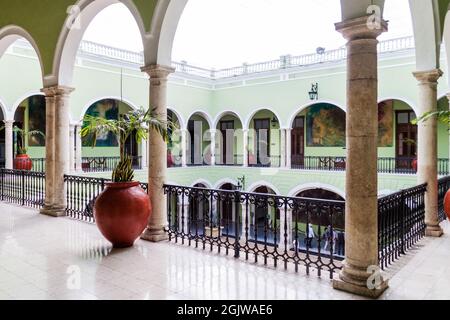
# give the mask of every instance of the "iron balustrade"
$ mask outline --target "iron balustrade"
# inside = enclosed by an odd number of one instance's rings
[[[83,172],[109,172],[114,170],[114,169],[120,161],[120,157],[82,157],[82,168]],[[131,157],[132,159],[133,169],[138,170],[142,170],[142,159],[141,155],[136,157]]]
[[[450,176],[448,176],[443,178],[439,179],[438,184],[438,198],[439,214],[439,218],[440,222],[446,221],[447,217],[444,208],[444,198],[447,192],[450,188]]]
[[[281,156],[262,156],[258,157],[251,155],[249,155],[248,160],[248,166],[250,167],[263,168],[277,168],[281,167]]]
[[[37,172],[45,172],[46,163],[46,159],[44,158],[32,158],[32,171]]]
[[[0,200],[6,202],[33,208],[40,208],[44,205],[45,197],[45,174],[40,172],[16,170],[0,169]]]
[[[405,254],[410,249],[421,239],[425,236],[425,193],[427,189],[427,185],[423,184],[410,189],[404,190],[382,198],[378,202],[378,235],[379,257],[380,268],[384,269],[397,260],[400,256]]]
[[[309,156],[305,157],[295,156],[291,156],[291,165],[292,169],[305,170],[313,170],[336,171],[345,171],[346,165],[346,161],[345,157],[331,157],[327,156],[321,157],[315,157]]]
[[[345,255],[344,230],[344,202],[313,199],[285,197],[267,194],[249,193],[237,191],[217,190],[169,185],[164,186],[167,197],[168,219],[169,224],[168,233],[171,241],[203,249],[232,255],[236,258],[243,257],[247,260],[253,259],[257,264],[260,260],[266,265],[272,263],[276,268],[280,262],[287,268],[290,263],[295,267],[295,271],[299,271],[299,266],[305,266],[308,275],[314,268],[320,277],[325,271],[332,279],[334,273],[341,269],[341,262]]]
[[[105,188],[107,182],[112,181],[109,179],[65,175],[65,180],[67,196],[67,203],[66,214],[71,218],[87,222],[95,223],[94,212],[94,207],[96,199]],[[148,193],[148,183],[141,183],[141,187]]]

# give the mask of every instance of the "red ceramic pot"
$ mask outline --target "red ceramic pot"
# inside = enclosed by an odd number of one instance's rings
[[[417,171],[418,167],[418,163],[417,159],[415,159],[412,161],[412,165],[411,165],[413,170],[416,171]]]
[[[444,198],[444,210],[449,220],[450,220],[450,189],[446,194]]]
[[[31,170],[33,165],[32,161],[27,154],[18,154],[14,160],[14,169],[17,170],[24,170],[29,171]]]
[[[94,208],[94,215],[99,229],[105,238],[113,244],[114,248],[125,248],[133,246],[136,239],[140,237],[147,225],[152,210],[149,197],[145,191],[141,188],[139,182],[129,182],[127,183],[107,183],[105,190],[100,194],[95,203]]]

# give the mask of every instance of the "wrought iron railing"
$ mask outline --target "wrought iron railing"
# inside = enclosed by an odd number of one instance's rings
[[[444,198],[446,194],[450,189],[450,176],[446,176],[448,177],[441,178],[438,182],[438,196],[439,214],[439,218],[440,222],[445,221],[447,218],[446,214],[444,210]]]
[[[275,266],[293,264],[297,272],[300,265],[305,266],[308,274],[314,269],[319,276],[323,273],[328,273],[330,277],[341,268],[341,261],[344,256],[344,202],[301,198],[294,198],[265,194],[195,188],[166,185],[168,216],[169,226],[168,231],[170,240],[205,250],[222,252],[237,258],[241,256],[247,260],[260,261],[266,265],[271,264]]]
[[[263,168],[277,168],[281,167],[281,156],[262,156],[256,157],[258,156],[249,155],[248,162],[248,166],[250,167]]]
[[[82,160],[82,168],[83,172],[106,172],[113,171],[119,162],[121,157],[83,157]],[[136,157],[132,157],[133,169],[138,170],[142,169],[142,159],[141,155]]]
[[[308,156],[306,157],[292,156],[291,161],[291,165],[292,169],[303,170],[313,170],[336,171],[345,171],[346,165],[346,161],[345,157],[331,157],[327,156],[321,157],[313,157]]]
[[[66,212],[68,216],[74,219],[94,223],[95,221],[93,209],[94,207],[95,201],[102,191],[105,189],[106,183],[112,181],[108,179],[65,175],[65,180],[67,196],[67,205]],[[141,183],[141,187],[146,191],[148,191],[148,183]]]
[[[45,197],[45,174],[40,172],[21,171],[17,170],[0,169],[0,199],[3,201],[28,207],[36,208],[40,208],[44,205]]]
[[[425,236],[425,194],[427,185],[425,184],[413,188],[401,191],[380,199],[378,203],[378,234],[379,256],[380,266],[384,269],[394,262],[402,255],[403,255]]]
[[[46,159],[44,158],[32,158],[32,168],[31,170],[35,172],[45,172]]]

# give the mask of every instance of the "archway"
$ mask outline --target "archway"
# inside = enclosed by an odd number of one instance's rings
[[[169,126],[168,137],[167,165],[168,168],[178,167],[182,166],[182,153],[183,149],[181,143],[182,145],[182,136],[180,130],[183,126],[180,116],[175,112],[172,109],[168,109],[168,122],[174,126]]]
[[[216,164],[227,166],[239,166],[244,164],[243,145],[243,125],[241,120],[237,114],[233,112],[226,112],[219,115],[219,116],[216,122],[217,135],[219,152],[216,156]]]
[[[388,99],[379,102],[378,125],[378,154],[379,158],[378,163],[379,172],[398,172],[411,173],[418,169],[416,160],[417,154],[417,125],[411,122],[416,118],[416,114],[411,106],[407,103],[398,99]]]
[[[120,154],[119,143],[113,133],[109,132],[98,136],[93,149],[93,136],[89,135],[81,139],[82,149],[82,169],[85,171],[112,171],[120,159]],[[110,98],[112,99],[102,99],[95,102],[87,108],[85,115],[100,117],[109,120],[117,120],[128,112],[134,110],[133,106],[119,100]],[[142,169],[142,145],[138,145],[134,132],[127,140],[125,144],[125,151],[132,159],[134,169]]]
[[[290,152],[291,167],[297,169],[322,169],[326,168],[335,170],[345,168],[345,164],[342,159],[345,155],[346,131],[346,114],[342,107],[327,102],[313,104],[299,111],[293,118],[291,123]]]
[[[248,163],[251,167],[281,167],[281,134],[279,117],[272,111],[265,109],[257,111],[249,121],[249,135],[248,152],[249,156]]]
[[[15,130],[13,133],[13,154],[14,156],[20,153],[25,153],[33,160],[33,171],[43,171],[45,167],[46,142],[45,138],[46,130],[46,104],[45,97],[41,94],[29,96],[19,103],[14,112],[14,122],[13,127],[24,130],[23,135]]]
[[[211,129],[212,125],[209,116],[204,112],[194,112],[189,118],[187,125],[187,147],[186,145],[187,153],[187,166],[197,166],[210,165],[212,162],[212,141],[213,140]]]

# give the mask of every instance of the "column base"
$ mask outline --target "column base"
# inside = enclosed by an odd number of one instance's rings
[[[157,229],[148,227],[141,236],[141,239],[146,241],[155,242],[159,242],[166,241],[169,239],[169,235],[165,231],[163,227]]]
[[[444,233],[443,229],[439,226],[427,226],[425,233],[426,236],[429,237],[434,237],[438,238],[442,236]]]
[[[360,286],[338,279],[340,280],[333,280],[333,288],[337,290],[361,296],[366,297],[373,299],[378,299],[388,288],[388,281],[386,280],[382,282],[378,289],[370,289],[366,286]]]
[[[64,207],[46,206],[45,206],[40,210],[40,214],[46,215],[52,217],[61,217],[66,216],[66,208]]]

